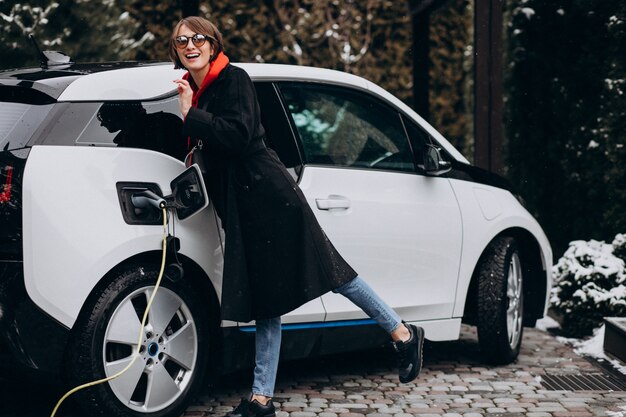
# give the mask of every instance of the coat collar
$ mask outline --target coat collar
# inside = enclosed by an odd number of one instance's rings
[[[189,72],[183,75],[183,79],[187,80],[192,79],[190,84],[193,91],[192,103],[192,107],[197,107],[199,99],[206,90],[216,81],[223,71],[229,64],[229,58],[221,51],[211,65],[201,85],[199,88],[193,81]]]

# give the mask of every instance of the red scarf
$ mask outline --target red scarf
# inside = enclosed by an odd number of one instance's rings
[[[202,83],[201,87],[198,89],[194,81],[189,83],[193,91],[192,103],[192,107],[197,107],[199,99],[202,94],[215,80],[219,75],[223,69],[227,66],[229,62],[229,58],[221,51],[218,55],[216,59],[210,64],[209,70]],[[183,75],[183,79],[188,80],[190,77],[191,79],[189,71]]]

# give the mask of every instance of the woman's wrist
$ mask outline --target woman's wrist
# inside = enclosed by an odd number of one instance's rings
[[[185,107],[181,107],[181,113],[183,117],[183,119],[187,119],[186,118],[190,110],[191,106],[183,106]]]

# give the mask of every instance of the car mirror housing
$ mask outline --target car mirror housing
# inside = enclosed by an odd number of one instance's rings
[[[425,145],[424,160],[424,170],[430,175],[438,176],[448,172],[452,169],[450,161],[445,161],[441,156],[440,150],[437,146],[430,144]]]

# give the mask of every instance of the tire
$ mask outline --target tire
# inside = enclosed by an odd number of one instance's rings
[[[184,280],[173,283],[164,278],[152,305],[144,331],[140,356],[126,373],[114,380],[79,391],[76,395],[76,400],[87,415],[161,417],[180,416],[203,381],[212,342],[209,329],[208,307],[190,285]],[[158,270],[151,268],[137,267],[118,274],[108,285],[97,291],[86,311],[77,322],[73,329],[65,367],[68,380],[72,387],[113,375],[125,367],[130,361],[138,341],[140,325],[148,299],[158,276]]]
[[[513,362],[519,354],[523,335],[523,282],[521,262],[516,242],[513,238],[502,236],[493,240],[481,258],[478,271],[477,327],[480,348],[488,362],[494,364],[507,364]]]

